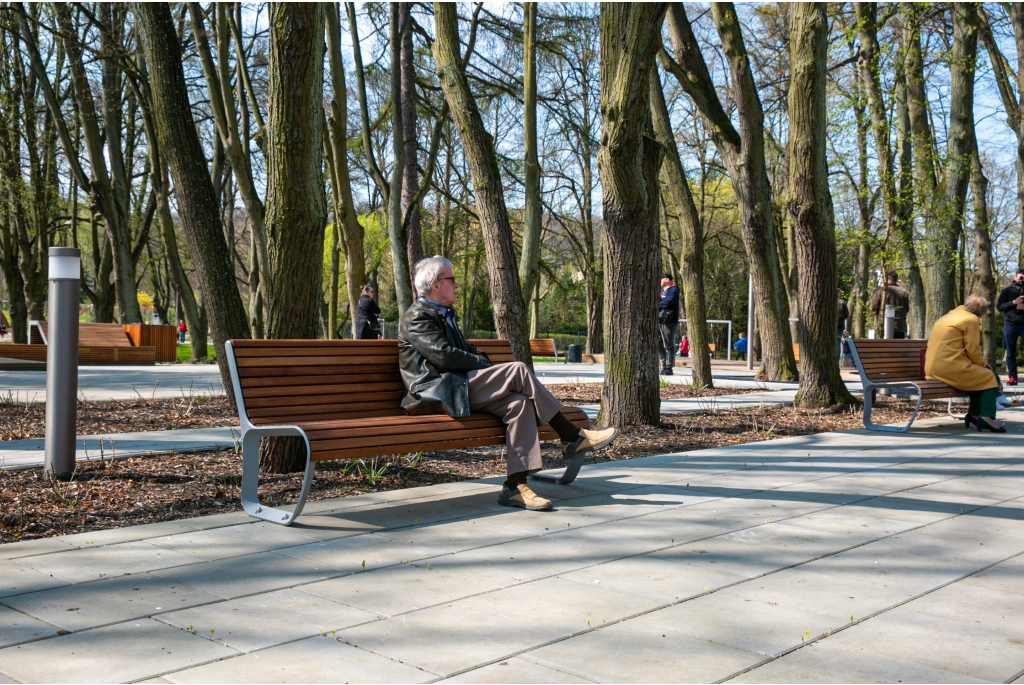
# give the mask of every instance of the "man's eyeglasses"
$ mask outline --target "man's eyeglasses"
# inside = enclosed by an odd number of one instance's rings
[[[450,281],[453,283],[457,282],[455,281],[457,280],[453,277],[441,277],[441,278],[437,280],[444,281]]]

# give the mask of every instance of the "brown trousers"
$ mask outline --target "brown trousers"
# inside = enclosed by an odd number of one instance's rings
[[[523,362],[511,362],[468,372],[469,403],[471,411],[491,413],[501,418],[507,426],[507,471],[509,475],[523,471],[542,469],[538,432],[538,427],[546,423],[561,410],[561,405],[544,387]]]

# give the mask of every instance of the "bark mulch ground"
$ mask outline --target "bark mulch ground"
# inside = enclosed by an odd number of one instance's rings
[[[127,526],[239,510],[240,460],[233,449],[218,452],[138,457],[115,461],[80,463],[72,482],[54,482],[42,477],[40,470],[0,471],[0,543]],[[612,461],[862,427],[859,409],[810,410],[775,405],[756,408],[714,409],[662,416],[661,426],[627,428],[615,443],[592,458],[592,462]],[[319,463],[310,499],[317,500],[493,476],[505,473],[503,447],[491,447],[420,453],[375,459]],[[89,406],[85,416],[111,416],[132,431],[144,426],[173,427],[181,420],[209,420],[219,405],[224,417],[225,401],[215,398],[204,404],[209,413],[173,409],[161,412],[156,403],[119,403],[107,413]],[[301,473],[261,478],[261,496],[271,506],[294,500],[300,487]],[[911,406],[905,398],[880,399],[873,418],[880,423],[908,420]],[[562,466],[555,443],[547,443],[542,450],[545,468]],[[31,422],[18,422],[7,417],[11,407],[0,408],[5,430],[16,423],[24,433]],[[920,418],[944,415],[943,404],[923,405]],[[557,394],[566,402],[593,390],[558,390]],[[110,424],[103,424],[102,432],[111,432]]]

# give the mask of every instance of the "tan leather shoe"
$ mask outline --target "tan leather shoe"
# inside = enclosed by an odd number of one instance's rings
[[[563,443],[562,452],[564,458],[576,458],[587,452],[603,448],[610,444],[619,434],[619,429],[612,427],[600,430],[586,429],[581,429],[579,438],[574,443]]]
[[[534,511],[544,511],[552,509],[552,504],[549,500],[542,498],[537,495],[525,484],[519,484],[516,489],[510,489],[504,485],[498,499],[498,503],[505,506],[518,507]]]

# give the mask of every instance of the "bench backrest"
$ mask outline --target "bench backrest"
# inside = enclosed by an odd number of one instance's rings
[[[535,339],[530,339],[530,344],[531,354],[537,356],[546,356],[557,357],[557,352],[554,339],[550,338],[539,338]]]
[[[402,415],[400,403],[405,391],[398,364],[398,345],[396,340],[232,340],[233,362],[241,394],[239,408],[254,425],[291,424],[301,422]],[[508,340],[470,340],[472,344],[488,354],[493,364],[515,361]]]
[[[132,341],[121,324],[93,323],[79,323],[79,346],[92,348],[99,347],[110,347],[129,348],[134,346]],[[48,321],[31,321],[29,331],[31,344],[45,344],[48,339]]]
[[[927,339],[906,339],[902,340],[882,339],[856,339],[850,338],[850,350],[863,379],[874,382],[916,381],[924,379],[921,368],[921,352],[927,348]]]

